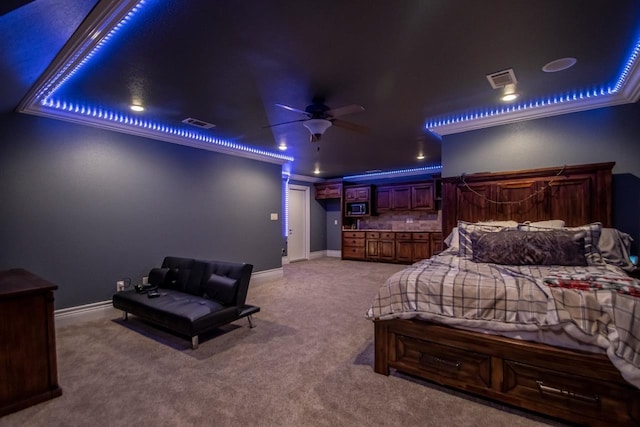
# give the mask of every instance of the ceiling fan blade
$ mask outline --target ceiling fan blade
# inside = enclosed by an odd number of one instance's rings
[[[350,122],[345,121],[336,119],[332,120],[332,124],[337,127],[363,134],[367,134],[371,131],[368,127]]]
[[[304,116],[309,116],[309,115],[306,111],[295,108],[284,104],[274,104],[279,107],[293,112],[297,112],[306,115]]]
[[[308,118],[302,118],[304,119],[300,119],[289,121],[283,122],[271,125],[267,125],[262,127],[263,129],[265,128],[269,128],[286,124],[294,123],[298,122],[302,122],[308,120]]]
[[[353,104],[341,107],[340,107],[326,111],[326,115],[333,117],[337,117],[364,111],[364,107],[359,105]]]

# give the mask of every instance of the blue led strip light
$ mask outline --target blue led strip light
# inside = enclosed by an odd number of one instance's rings
[[[640,39],[638,39],[628,59],[625,64],[621,73],[613,89],[614,92],[619,92],[625,83],[629,73],[632,68],[640,55]]]
[[[451,125],[499,116],[510,113],[532,110],[539,108],[596,98],[617,93],[621,90],[625,83],[629,73],[640,56],[640,39],[638,39],[622,70],[613,87],[603,87],[588,89],[578,90],[550,96],[542,99],[538,99],[519,104],[495,108],[489,108],[481,111],[461,113],[453,116],[442,117],[431,119],[424,125],[427,130],[437,129],[439,127]]]
[[[344,176],[343,179],[354,179],[374,177],[388,177],[389,175],[406,174],[418,172],[433,172],[440,171],[443,167],[440,165],[434,165],[436,166],[421,167],[419,168],[403,169],[381,172],[362,174],[358,175]]]
[[[90,52],[80,59],[79,58],[86,49],[79,49],[77,52],[40,91],[36,97],[43,98],[41,102],[43,106],[47,99],[53,95],[59,88],[92,58],[107,42],[111,40],[116,33],[125,25],[130,22],[133,16],[142,9],[147,0],[140,0],[125,16],[120,22],[116,25],[92,48]],[[75,63],[75,65],[71,71],[67,70]],[[90,40],[85,43],[85,47],[92,41]]]
[[[202,143],[208,143],[234,150],[246,152],[287,161],[294,161],[293,157],[282,154],[254,148],[212,137],[193,130],[170,126],[137,117],[93,106],[88,106],[80,105],[65,101],[48,99],[42,105],[52,108],[96,119],[100,119],[116,123],[153,131],[160,132],[171,136],[175,136],[197,142]]]
[[[147,0],[140,0],[85,56],[80,58],[85,49],[80,49],[36,95],[42,106],[92,118],[152,131],[197,142],[210,144],[236,151],[250,153],[257,155],[290,162],[295,161],[293,157],[274,152],[250,147],[210,136],[188,129],[162,124],[98,106],[88,106],[62,100],[53,99],[54,93],[96,55],[96,54],[105,44],[111,40],[120,29],[132,20],[133,16],[141,10]]]

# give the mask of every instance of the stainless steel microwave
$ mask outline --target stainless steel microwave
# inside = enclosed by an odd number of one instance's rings
[[[348,207],[348,214],[351,215],[366,215],[367,213],[367,204],[365,203],[350,203]]]

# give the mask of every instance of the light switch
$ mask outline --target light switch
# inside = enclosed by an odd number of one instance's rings
[[[338,220],[336,218],[334,221],[334,225],[337,225],[338,224]]]
[[[270,216],[270,220],[274,221],[278,220],[278,213],[271,213]]]

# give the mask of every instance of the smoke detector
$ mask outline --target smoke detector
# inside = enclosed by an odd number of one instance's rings
[[[508,85],[515,85],[517,82],[513,69],[508,69],[490,74],[489,73],[486,77],[490,84],[493,89],[499,89],[504,87]]]

